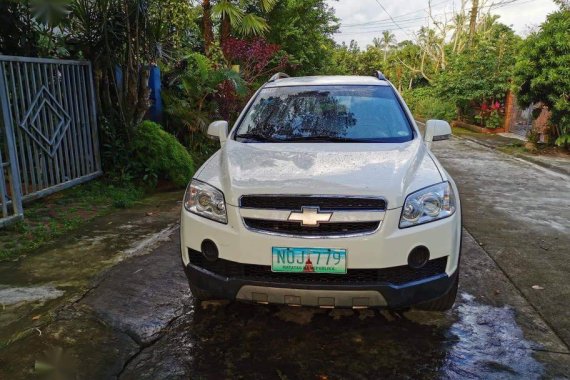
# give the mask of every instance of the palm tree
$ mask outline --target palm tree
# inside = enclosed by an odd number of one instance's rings
[[[203,18],[203,31],[205,51],[208,56],[213,40],[213,28],[212,17],[219,17],[221,21],[220,32],[220,43],[223,43],[230,35],[232,27],[240,33],[244,35],[257,35],[262,34],[269,29],[265,19],[253,13],[249,13],[245,10],[250,5],[258,5],[263,13],[267,13],[273,8],[278,0],[202,0]]]
[[[376,48],[381,48],[382,46],[382,40],[378,37],[374,37],[372,42],[372,46]]]
[[[382,37],[379,42],[381,43],[379,44],[383,47],[384,53],[384,63],[386,62],[388,49],[393,46],[396,42],[396,39],[394,34],[389,31],[383,31],[382,33]]]

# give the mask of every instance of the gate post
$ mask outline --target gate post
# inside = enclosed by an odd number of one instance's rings
[[[2,118],[5,134],[9,164],[9,182],[11,186],[12,194],[12,198],[13,218],[20,219],[23,217],[23,212],[21,186],[21,182],[19,174],[16,151],[13,129],[11,110],[6,83],[4,65],[0,62],[0,98]],[[2,172],[0,178],[1,181],[0,186],[5,188],[5,179],[3,173],[4,168],[1,167]],[[3,205],[7,204],[7,199],[2,200]],[[11,221],[8,218],[7,223]]]
[[[509,133],[511,128],[512,120],[513,122],[514,101],[514,97],[513,93],[509,90],[508,90],[506,95],[505,108],[505,115],[504,124],[503,126],[505,130],[505,132]]]

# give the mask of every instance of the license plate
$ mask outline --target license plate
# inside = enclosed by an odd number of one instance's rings
[[[321,273],[342,274],[346,274],[346,249],[320,248],[302,248],[272,247],[272,272],[279,272],[308,273]]]

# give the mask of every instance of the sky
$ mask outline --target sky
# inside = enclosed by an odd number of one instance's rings
[[[348,44],[353,39],[357,41],[362,50],[371,43],[373,38],[381,35],[383,30],[389,30],[396,35],[397,40],[413,39],[414,33],[423,25],[427,25],[428,16],[428,0],[327,0],[328,4],[334,8],[341,23],[340,32],[333,37],[339,43],[345,42]],[[552,0],[478,0],[488,8],[494,2],[495,6],[491,8],[493,14],[499,15],[501,22],[512,27],[520,35],[526,35],[530,29],[537,26],[545,20],[547,15],[555,11],[557,7]],[[461,0],[431,0],[433,14],[443,19],[445,15],[450,16],[454,9],[460,8]],[[471,7],[472,2],[468,1],[467,9]]]

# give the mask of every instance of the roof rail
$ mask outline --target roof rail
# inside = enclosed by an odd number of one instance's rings
[[[381,71],[377,70],[373,71],[373,76],[380,80],[387,80],[383,73]]]
[[[288,74],[280,72],[279,72],[275,74],[268,80],[268,82],[272,82],[278,80],[278,79],[289,78],[290,76]]]

